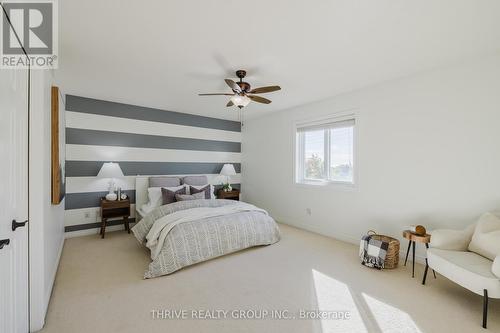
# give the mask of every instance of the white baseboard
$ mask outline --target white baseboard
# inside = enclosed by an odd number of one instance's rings
[[[63,236],[58,252],[57,259],[54,266],[53,270],[51,274],[51,286],[49,290],[48,289],[45,298],[46,302],[45,303],[45,308],[44,319],[50,302],[50,300],[54,286],[57,273],[64,245],[65,239]]]
[[[309,223],[291,222],[279,221],[279,223],[289,225],[301,229],[315,233],[348,243],[359,246],[360,240],[360,236],[349,235],[349,234],[325,232],[322,228],[316,225]],[[399,263],[403,263],[406,255],[407,243],[403,243],[400,239]],[[415,262],[421,264],[425,265],[425,256],[415,253]],[[413,261],[410,253],[408,260],[409,262]]]
[[[64,237],[61,237],[57,255],[57,259],[54,264],[50,273],[50,288],[46,292],[33,294],[30,295],[31,301],[30,318],[30,332],[36,332],[40,330],[44,327],[46,315],[50,301],[51,294],[54,286],[56,276],[64,245]],[[35,279],[32,277],[30,281],[30,288],[32,292],[37,290],[44,291],[46,282],[44,278]],[[35,258],[33,257],[29,260],[43,260],[40,258]],[[36,295],[42,295],[40,297]]]

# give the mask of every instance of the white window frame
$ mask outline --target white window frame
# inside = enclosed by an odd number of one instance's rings
[[[350,189],[357,188],[358,182],[358,160],[357,155],[358,117],[352,112],[344,112],[312,119],[295,122],[293,127],[294,159],[294,184],[302,186],[331,186]],[[330,131],[325,131],[324,159],[325,159],[324,169],[326,179],[308,179],[304,177],[304,167],[305,141],[299,133],[300,129],[306,127],[312,127],[316,126],[320,127],[328,124],[345,122],[346,121],[354,121],[353,132],[353,178],[352,182],[346,181],[330,180],[329,174],[330,170],[326,165],[330,165],[330,149],[331,135]]]

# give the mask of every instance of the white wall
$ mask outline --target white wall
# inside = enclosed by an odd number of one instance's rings
[[[64,201],[58,205],[51,205],[51,87],[53,80],[52,74],[48,71],[43,70],[33,70],[31,78],[31,88],[30,172],[30,282],[31,332],[43,328],[46,313],[64,241]]]
[[[404,226],[411,224],[422,224],[430,229],[438,227],[460,228],[472,222],[484,211],[500,209],[500,55],[450,68],[445,68],[373,86],[317,103],[302,106],[247,121],[243,129],[242,153],[242,183],[244,199],[267,209],[278,221],[348,241],[357,242],[362,234],[371,229],[399,238]],[[298,120],[334,113],[353,108],[357,116],[359,181],[356,190],[347,191],[334,187],[311,187],[295,185],[293,181],[293,123]],[[311,216],[306,215],[306,208],[312,208]],[[401,248],[406,250],[406,241]]]

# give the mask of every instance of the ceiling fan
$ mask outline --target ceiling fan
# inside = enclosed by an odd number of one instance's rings
[[[271,100],[265,98],[254,94],[259,94],[272,92],[280,90],[280,86],[269,86],[252,89],[249,83],[243,81],[243,79],[246,75],[246,70],[237,70],[236,75],[240,80],[236,82],[230,79],[225,79],[226,84],[232,89],[233,93],[215,93],[199,94],[199,96],[216,96],[214,95],[232,96],[226,106],[229,107],[234,105],[241,109],[246,106],[252,101],[265,104],[270,104]]]

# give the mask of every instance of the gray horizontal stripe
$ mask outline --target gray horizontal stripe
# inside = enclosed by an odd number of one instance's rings
[[[65,232],[69,232],[83,230],[99,228],[101,227],[101,222],[95,222],[97,223],[92,223],[76,225],[68,226],[65,227]],[[107,221],[106,225],[109,226],[119,225],[123,225],[123,219],[121,219],[117,220]],[[130,218],[128,219],[129,223],[133,223],[135,222],[135,218]]]
[[[70,128],[66,128],[66,144],[98,145],[103,146],[137,147],[142,148],[154,148],[167,149],[186,150],[209,151],[232,152],[241,152],[241,143],[235,142],[220,141],[186,138],[151,135],[147,135],[128,133],[105,131]]]
[[[100,198],[105,196],[109,192],[105,191],[102,192],[92,192],[70,193],[66,194],[65,206],[65,210],[87,208],[100,207]],[[125,190],[124,192],[129,196],[131,204],[135,204],[135,197],[136,195],[135,190]],[[218,190],[222,188],[222,185],[214,185],[216,195]],[[240,184],[231,184],[234,189],[240,189]]]
[[[81,97],[70,95],[66,95],[66,110],[70,111],[94,114],[117,117],[174,124],[197,127],[217,129],[237,132],[241,132],[241,127],[239,122],[176,112],[113,102]]]
[[[74,209],[86,208],[95,207],[100,207],[100,198],[105,196],[109,192],[105,191],[103,192],[93,192],[71,193],[66,193],[65,206],[65,210]],[[125,190],[124,192],[128,195],[132,204],[135,203],[135,190]]]
[[[223,163],[205,163],[183,162],[124,162],[120,161],[119,164],[125,176],[146,175],[171,175],[194,174],[218,174],[222,168]],[[66,161],[66,177],[73,177],[96,176],[105,161]],[[241,163],[233,163],[237,173],[240,173],[241,169]]]

